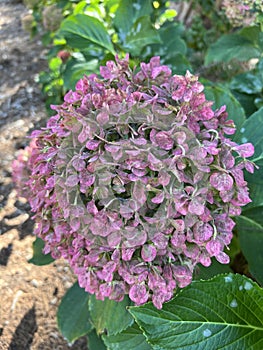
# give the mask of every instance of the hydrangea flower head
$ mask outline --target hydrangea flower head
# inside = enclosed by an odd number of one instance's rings
[[[253,173],[253,164],[245,158],[253,155],[254,149],[250,143],[238,145],[225,136],[235,133],[234,123],[228,119],[225,106],[213,111],[203,92],[204,87],[196,77],[187,72],[185,76],[173,75],[168,67],[161,65],[159,57],[153,57],[149,63],[141,63],[139,70],[131,70],[127,56],[124,60],[109,61],[101,70],[101,78],[94,74],[80,80],[76,85],[76,89],[66,94],[62,105],[53,107],[57,114],[49,119],[46,128],[33,132],[35,142],[30,165],[31,175],[27,183],[30,188],[29,200],[37,223],[36,232],[45,242],[45,252],[56,258],[63,257],[68,260],[79,281],[80,286],[100,299],[109,298],[120,302],[127,293],[137,306],[151,300],[157,308],[161,308],[163,303],[171,299],[177,287],[182,288],[191,283],[194,270],[198,263],[209,267],[213,256],[221,263],[229,263],[229,258],[223,249],[230,244],[234,222],[231,217],[240,214],[242,206],[250,202],[247,185],[243,175],[243,168]]]
[[[263,7],[262,0],[222,0],[222,9],[229,21],[233,27],[238,27],[255,25],[258,21],[258,17],[262,13]]]

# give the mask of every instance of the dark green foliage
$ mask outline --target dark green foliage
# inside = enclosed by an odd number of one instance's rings
[[[33,256],[28,262],[38,266],[47,265],[53,262],[54,260],[51,256],[50,254],[44,254],[43,251],[44,245],[44,241],[40,238],[37,237],[33,244]]]

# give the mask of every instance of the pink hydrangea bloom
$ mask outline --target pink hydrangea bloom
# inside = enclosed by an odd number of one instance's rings
[[[261,14],[263,7],[262,0],[223,0],[221,3],[221,7],[232,26],[235,27],[249,26],[257,23],[257,15]]]
[[[225,106],[214,112],[211,108],[212,103],[206,100],[202,86],[197,77],[187,72],[185,76],[172,75],[168,67],[160,65],[159,57],[153,57],[148,64],[142,62],[140,70],[131,71],[127,57],[123,60],[110,61],[101,70],[102,79],[95,75],[83,78],[76,85],[76,91],[67,92],[63,105],[53,107],[57,114],[49,119],[46,128],[34,132],[35,145],[29,162],[30,176],[27,185],[30,189],[27,195],[37,222],[36,234],[45,241],[44,253],[51,253],[54,258],[62,257],[68,260],[79,281],[80,286],[100,299],[109,298],[120,302],[127,293],[137,306],[151,300],[158,309],[172,297],[176,287],[182,288],[191,283],[194,268],[199,263],[209,267],[212,256],[222,263],[228,263],[229,257],[222,251],[231,241],[234,223],[230,216],[240,214],[240,208],[250,201],[246,183],[243,177],[243,168],[253,172],[253,164],[243,157],[252,155],[254,150],[252,144],[238,145],[224,135],[234,133],[234,123],[228,119]]]

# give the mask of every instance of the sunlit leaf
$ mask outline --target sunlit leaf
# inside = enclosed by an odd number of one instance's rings
[[[59,34],[65,37],[68,45],[74,48],[83,49],[88,48],[89,44],[92,43],[97,45],[109,51],[114,54],[114,49],[109,35],[102,22],[101,22],[96,18],[87,15],[81,14],[72,15],[67,18],[63,21],[61,25]]]
[[[189,286],[183,289],[174,299],[169,302],[164,304],[162,310],[158,310],[150,303],[144,305],[139,307],[130,307],[129,310],[134,317],[136,321],[143,330],[146,337],[154,350],[168,350],[185,349],[189,350],[212,349],[222,349],[227,350],[248,349],[259,350],[263,349],[263,290],[256,283],[244,276],[231,274],[227,274],[217,276],[210,280],[206,281],[195,281]]]

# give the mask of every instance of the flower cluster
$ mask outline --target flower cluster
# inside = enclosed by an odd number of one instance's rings
[[[51,107],[58,113],[49,119],[46,128],[32,132],[35,143],[29,165],[31,175],[27,183],[29,200],[37,223],[36,234],[45,241],[44,253],[51,253],[54,258],[63,257],[68,260],[79,281],[80,286],[100,299],[108,298],[119,301],[127,294],[138,305],[151,300],[157,308],[170,299],[177,287],[182,288],[191,283],[194,268],[199,263],[209,267],[213,256],[221,263],[229,263],[229,258],[223,250],[231,241],[234,222],[230,217],[241,213],[241,207],[250,202],[247,185],[243,175],[243,168],[253,173],[253,164],[247,160],[255,151],[250,143],[238,145],[225,136],[235,133],[233,121],[228,120],[225,105],[214,112],[211,107],[212,102],[207,101],[203,92],[204,87],[196,77],[187,72],[185,76],[173,75],[168,67],[160,65],[159,57],[153,57],[148,64],[142,62],[139,70],[131,70],[127,57],[122,60],[110,61],[100,70],[102,79],[95,75],[86,76],[76,84],[76,90],[66,93],[63,105]]]
[[[256,17],[258,12],[259,15],[263,9],[262,1],[260,0],[223,0],[222,5],[222,9],[225,13],[226,16],[233,27],[248,26],[253,24],[257,21]]]

